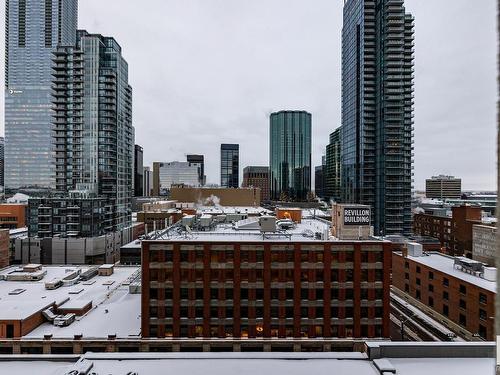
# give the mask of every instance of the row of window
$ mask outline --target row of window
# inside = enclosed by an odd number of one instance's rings
[[[203,301],[205,289],[201,288],[194,289],[180,288],[180,300],[198,300]],[[234,297],[234,289],[229,289],[210,288],[210,299],[215,300],[232,300]],[[249,289],[243,288],[240,291],[240,300],[264,300],[264,289],[254,289],[255,293],[253,299]],[[284,300],[294,300],[295,289],[291,288],[281,289],[271,288],[271,300],[280,300],[280,290],[284,290]],[[315,296],[314,300],[324,300],[324,289],[300,289],[301,300],[309,300],[309,291],[315,291]],[[366,301],[369,297],[369,290],[374,290],[374,299],[380,300],[384,297],[384,289],[366,289],[364,288],[360,290],[360,298]],[[164,300],[173,300],[174,291],[171,287],[164,289]],[[344,289],[345,300],[353,300],[354,296],[354,289]],[[150,288],[150,299],[156,300],[159,296],[158,288]],[[330,291],[332,300],[339,300],[339,289],[335,288]]]
[[[487,303],[487,297],[488,296],[483,293],[479,293],[478,300],[479,304],[484,305],[488,304]],[[442,299],[445,300],[449,300],[449,292],[447,291],[443,291],[442,294]],[[461,308],[466,309],[466,301],[462,299],[461,298],[459,304]],[[430,292],[434,292],[434,285],[430,284],[428,286],[428,291]],[[464,285],[464,289],[461,288],[460,292],[463,296],[464,295],[466,294],[466,290]],[[407,283],[405,286],[405,291],[408,292],[410,291],[409,285]],[[420,296],[420,291],[418,288],[416,291],[417,296]],[[420,286],[420,279],[417,278],[417,280],[416,284]],[[460,286],[462,287],[463,285]]]

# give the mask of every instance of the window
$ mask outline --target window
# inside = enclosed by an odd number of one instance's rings
[[[443,315],[448,316],[449,316],[449,307],[447,305],[443,305]]]
[[[466,293],[466,286],[461,284],[459,290],[460,290],[460,294],[461,294],[465,295]]]
[[[432,307],[434,306],[434,302],[433,297],[428,297],[428,304],[431,308]]]
[[[479,303],[482,304],[487,304],[487,296],[485,294],[481,293],[479,293]]]
[[[466,326],[466,316],[463,314],[459,314],[459,324],[463,326]]]
[[[434,286],[431,284],[429,284],[428,287],[429,292],[434,292]]]
[[[421,281],[420,278],[416,278],[416,284],[420,286],[421,285]]]
[[[419,273],[421,273],[421,267],[419,266],[416,267],[416,272]]]
[[[407,284],[405,284],[405,292],[407,292],[407,294],[410,290],[409,285]]]
[[[449,295],[447,291],[443,291],[443,295],[442,296],[443,300],[449,300]]]
[[[405,279],[408,280],[409,280],[409,273],[405,273]]]
[[[443,278],[443,286],[449,287],[447,286],[449,286],[449,279],[447,278]]]
[[[409,262],[407,261],[405,261],[405,269],[409,269]]]
[[[479,309],[479,318],[484,321],[488,320],[487,319],[487,314],[485,310],[481,309]]]
[[[421,294],[420,290],[416,290],[416,297],[419,301],[421,298]]]
[[[462,299],[460,299],[459,304],[460,308],[462,309],[466,309],[466,301]]]
[[[487,340],[487,328],[482,325],[479,325],[479,332],[478,332],[481,337],[485,340]]]
[[[429,272],[429,278],[428,276],[429,280],[434,280],[434,276],[433,272]]]

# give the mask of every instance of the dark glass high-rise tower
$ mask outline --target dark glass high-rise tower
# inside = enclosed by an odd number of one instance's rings
[[[54,179],[52,156],[52,114],[51,110],[52,54],[58,45],[74,46],[76,41],[78,0],[6,0],[6,18],[5,22],[6,40],[5,89],[5,184],[7,188],[31,187],[54,188]]]
[[[411,230],[411,209],[413,129],[414,18],[406,13],[403,0],[345,0],[344,5],[344,20],[342,36],[342,139],[341,152],[343,201],[348,202],[366,204],[373,207],[373,222],[376,234],[409,234]]]
[[[304,201],[311,190],[311,129],[312,117],[310,113],[303,111],[280,111],[270,115],[270,192],[272,200],[289,200]]]
[[[325,195],[327,198],[336,202],[340,202],[342,193],[341,178],[341,128],[337,128],[334,132],[330,134],[330,141],[326,148],[325,180]]]
[[[239,144],[221,144],[221,187],[232,188],[239,188]]]

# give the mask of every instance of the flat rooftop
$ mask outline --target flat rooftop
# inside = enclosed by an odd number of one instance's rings
[[[95,276],[87,281],[79,281],[76,285],[64,286],[49,291],[45,287],[45,283],[57,279],[61,279],[79,269],[83,272],[89,268],[88,266],[43,266],[42,271],[47,273],[41,281],[12,281],[0,280],[0,320],[22,320],[55,303],[63,308],[81,307],[92,300],[92,309],[84,315],[76,317],[76,322],[66,327],[58,327],[47,321],[24,337],[31,338],[42,338],[49,333],[55,338],[72,338],[76,335],[82,334],[86,337],[99,338],[105,338],[109,335],[115,335],[126,338],[140,335],[140,294],[129,294],[129,283],[139,275],[139,267],[115,266],[112,276]],[[19,267],[10,267],[0,271],[0,275],[6,275],[15,271]],[[18,294],[12,294],[16,289],[23,291]]]
[[[496,293],[496,281],[490,281],[474,275],[467,273],[455,268],[454,261],[455,258],[436,252],[426,252],[424,255],[417,257],[409,255],[407,258],[413,261],[434,269],[477,286],[486,290]],[[394,252],[397,256],[402,256],[402,252]]]
[[[400,354],[393,357],[370,358],[363,353],[181,353],[88,353],[80,357],[62,356],[53,359],[49,356],[2,356],[2,370],[6,373],[15,375],[35,372],[39,375],[63,375],[75,370],[79,373],[84,373],[88,370],[97,374],[146,374],[150,375],[177,374],[208,375],[227,375],[237,373],[243,375],[273,375],[277,374],[300,375],[307,373],[318,375],[376,375],[394,373],[404,375],[419,375],[445,372],[456,375],[485,374],[493,373],[495,359],[489,356],[493,350],[488,349],[488,353],[470,355],[477,358],[464,357],[474,348],[462,349],[462,358],[452,354],[453,359],[443,356],[435,356],[431,352],[427,358],[409,351],[415,349],[422,354],[432,351],[436,346],[414,345],[410,348],[399,347]]]
[[[235,225],[228,223],[218,224],[205,230],[198,230],[194,229],[186,230],[181,226],[168,230],[160,231],[154,240],[177,241],[192,241],[235,242],[250,242],[263,241],[286,242],[294,241],[299,242],[338,241],[336,238],[330,235],[330,223],[325,220],[317,219],[302,219],[301,223],[296,224],[293,228],[281,231],[262,233],[258,227],[255,229],[246,229],[259,224],[252,225],[252,219],[248,219],[245,223],[240,222]],[[316,238],[316,233],[329,235],[326,239],[320,239]]]

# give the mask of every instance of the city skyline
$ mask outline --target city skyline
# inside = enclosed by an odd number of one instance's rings
[[[340,39],[342,3],[319,1],[313,10],[293,0],[288,10],[289,17],[272,25],[267,24],[281,7],[281,1],[272,1],[259,24],[252,26],[251,22],[259,13],[260,7],[239,4],[219,9],[221,3],[213,4],[212,10],[198,2],[183,5],[175,1],[160,2],[159,7],[170,12],[158,12],[174,19],[146,28],[161,34],[165,39],[166,53],[173,58],[162,61],[160,70],[147,52],[148,42],[141,40],[144,31],[134,27],[123,27],[138,10],[132,2],[121,1],[123,18],[112,19],[108,16],[116,4],[111,0],[106,3],[90,0],[80,3],[79,28],[115,36],[126,49],[125,56],[131,66],[131,83],[135,90],[134,123],[137,129],[136,142],[144,147],[145,166],[157,160],[184,160],[187,153],[206,154],[207,183],[217,183],[219,179],[219,166],[218,150],[221,132],[226,128],[234,129],[224,141],[241,143],[240,173],[246,165],[268,165],[267,141],[267,123],[270,112],[286,109],[308,110],[315,118],[313,129],[313,166],[319,165],[329,134],[340,125]],[[495,36],[494,1],[490,0],[478,9],[464,1],[453,2],[443,0],[434,6],[413,0],[408,0],[405,7],[417,18],[416,31],[415,188],[423,190],[426,178],[438,174],[450,174],[462,177],[465,190],[476,189],[495,190],[494,156],[495,82],[490,79],[495,70]],[[274,61],[270,52],[277,51],[286,58],[292,56],[294,43],[305,48],[306,58],[300,61],[290,61],[283,67],[281,59]],[[215,45],[219,48],[202,64],[187,61],[189,56],[192,61]],[[203,41],[196,39],[202,31],[194,26],[202,17],[206,35]],[[244,14],[248,16],[248,20],[237,26],[229,20]],[[299,17],[309,26],[306,33],[294,26]],[[220,90],[207,92],[214,79],[222,80]],[[219,11],[220,21],[214,22],[204,17]],[[444,98],[440,106],[433,105],[434,92]],[[256,41],[250,55],[245,49],[249,38]],[[457,90],[447,92],[444,83],[457,85]],[[442,16],[447,10],[447,24],[443,27]],[[221,79],[217,74],[209,75],[210,71],[226,73]],[[261,96],[257,96],[256,85],[263,87]],[[172,132],[177,142],[166,142]],[[166,90],[161,89],[157,82],[165,82]],[[194,77],[186,82],[186,76],[194,73]],[[440,77],[440,84],[436,87],[435,78]],[[453,162],[446,157],[455,154]],[[457,73],[461,73],[461,79],[456,81]],[[473,64],[477,69],[466,69]],[[159,79],[153,80],[152,71]],[[228,27],[233,33],[224,32]],[[449,40],[442,49],[444,40]]]

